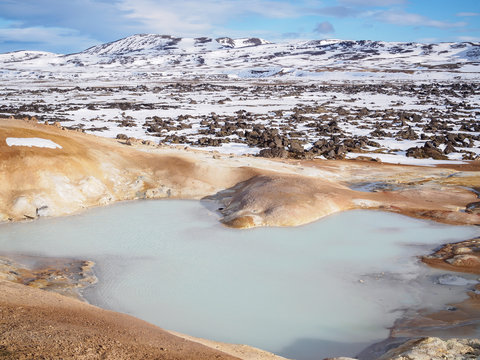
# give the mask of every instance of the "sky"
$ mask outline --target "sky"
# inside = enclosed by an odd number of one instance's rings
[[[140,33],[166,34],[181,37],[258,37],[275,42],[311,39],[325,39],[372,40],[418,42],[480,41],[480,0],[204,0],[200,1],[188,0],[0,0],[0,52],[23,50],[37,50],[64,53],[78,52],[92,46]]]

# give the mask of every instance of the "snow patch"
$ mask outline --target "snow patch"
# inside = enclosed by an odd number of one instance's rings
[[[465,164],[465,161],[457,160],[444,160],[424,159],[420,159],[408,157],[404,156],[404,154],[394,154],[372,153],[348,153],[346,156],[347,159],[354,159],[360,156],[365,156],[377,159],[384,163],[399,164],[404,165],[427,166],[433,166],[441,164]]]
[[[59,145],[52,141],[48,139],[38,138],[14,138],[10,137],[5,139],[8,146],[19,146],[36,147],[49,148],[53,149],[57,148],[62,149],[62,146]]]

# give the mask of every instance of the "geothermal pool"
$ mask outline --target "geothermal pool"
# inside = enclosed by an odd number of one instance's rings
[[[210,205],[201,202],[165,200],[128,202],[93,210],[74,216],[0,225],[0,250],[4,253],[76,258],[95,261],[99,282],[84,292],[85,297],[95,305],[131,314],[167,329],[220,341],[252,345],[290,358],[303,359],[354,355],[370,344],[388,337],[388,329],[406,308],[429,307],[433,309],[444,308],[447,303],[462,300],[464,290],[475,277],[461,274],[466,280],[457,286],[441,284],[438,277],[447,272],[430,269],[418,262],[416,255],[425,254],[442,243],[469,239],[479,235],[479,228],[448,226],[378,211],[351,211],[331,216],[311,224],[294,228],[264,228],[244,230],[229,229],[219,224],[217,214],[207,209]]]

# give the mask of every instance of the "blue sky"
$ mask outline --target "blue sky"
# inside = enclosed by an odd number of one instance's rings
[[[62,53],[76,52],[97,44],[114,40],[137,33],[153,33],[195,37],[202,36],[261,37],[271,41],[281,41],[297,39],[322,39],[327,38],[430,42],[453,41],[480,41],[480,0],[204,0],[200,1],[188,0],[0,0],[0,52],[20,50],[41,50]]]

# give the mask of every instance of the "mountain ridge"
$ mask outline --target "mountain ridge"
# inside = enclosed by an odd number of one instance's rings
[[[391,42],[368,40],[319,39],[273,43],[257,37],[235,39],[227,37],[212,38],[208,37],[186,38],[154,34],[137,34],[114,41],[94,46],[77,53],[69,54],[56,54],[44,52],[24,51],[0,54],[0,79],[13,76],[12,71],[21,72],[32,71],[45,78],[46,71],[51,76],[92,76],[79,68],[89,69],[97,73],[111,70],[129,76],[133,74],[161,74],[161,76],[202,77],[256,78],[279,77],[314,77],[340,71],[366,75],[367,74],[400,72],[411,75],[419,72],[443,74],[447,73],[478,74],[480,62],[480,43],[466,42],[432,43],[400,42]]]
[[[171,35],[149,34],[138,34],[94,46],[76,54],[84,53],[101,55],[108,54],[122,54],[128,52],[132,52],[150,50],[173,50],[178,49],[177,45],[183,41],[190,42],[193,40],[193,44],[189,44],[192,48],[201,51],[216,50],[224,48],[238,48],[268,44],[272,44],[269,41],[255,37],[234,39],[229,37],[220,37],[215,39],[207,37],[188,38],[176,37]]]

